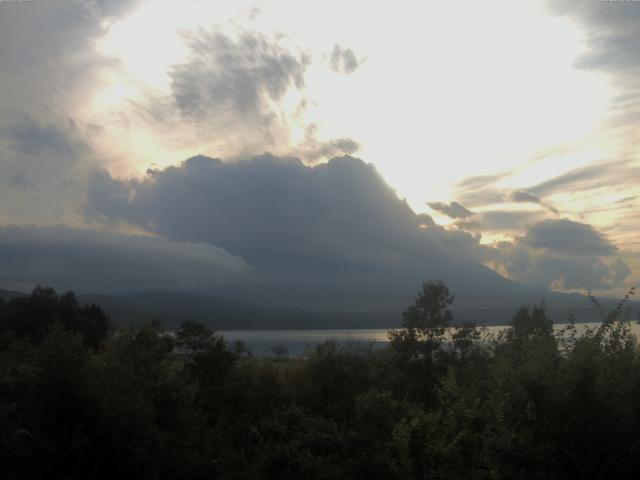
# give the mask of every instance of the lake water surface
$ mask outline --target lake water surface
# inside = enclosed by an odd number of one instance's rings
[[[383,348],[388,342],[387,329],[329,329],[325,330],[235,330],[217,331],[230,343],[240,340],[244,342],[254,356],[275,356],[273,350],[276,346],[285,348],[288,356],[302,356],[307,350],[311,349],[329,339],[334,340],[341,344],[371,344],[372,348]],[[479,327],[487,333],[497,334],[507,326],[489,326],[487,327]],[[583,332],[586,328],[599,326],[599,323],[576,323],[577,332]],[[632,322],[631,331],[636,337],[640,336],[640,325]],[[559,330],[566,326],[566,324],[555,324],[554,329]]]

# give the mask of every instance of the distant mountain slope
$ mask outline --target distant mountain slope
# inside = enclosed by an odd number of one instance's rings
[[[485,293],[481,294],[465,293],[456,296],[453,310],[456,321],[472,321],[478,324],[494,325],[504,324],[510,321],[517,309],[522,305],[545,304],[548,313],[555,323],[565,323],[572,312],[575,316],[576,322],[597,322],[601,320],[601,313],[592,304],[587,296],[573,293],[570,294],[550,291],[542,289],[528,288],[518,292],[513,292],[509,295]],[[608,311],[614,309],[620,300],[603,298],[597,301]],[[634,312],[632,316],[637,320],[640,307],[640,302],[636,301],[629,303]]]
[[[80,297],[81,301],[92,301],[102,306],[117,324],[136,324],[153,319],[158,319],[168,327],[174,327],[184,320],[190,318],[203,322],[217,329],[303,329],[368,328],[395,328],[402,323],[401,313],[404,307],[394,310],[334,311],[258,306],[209,296],[169,292],[153,292],[142,294],[119,296],[97,295],[85,295]],[[510,296],[483,294],[462,294],[456,297],[453,309],[455,323],[471,321],[481,325],[493,325],[506,324],[521,305],[539,303],[544,300],[550,315],[557,324],[565,322],[570,312],[574,313],[578,322],[600,321],[599,313],[585,296],[532,289],[525,289],[518,293],[513,292]],[[618,301],[611,299],[601,299],[601,304],[608,309],[614,308]],[[640,302],[633,302],[632,306],[637,313]]]
[[[349,328],[392,328],[400,326],[402,321],[401,312],[409,302],[394,309],[373,309],[353,311],[327,310],[264,306],[256,305],[213,296],[174,292],[150,292],[130,295],[79,295],[79,302],[84,303],[92,302],[101,306],[117,325],[137,325],[156,318],[168,328],[174,328],[186,319],[195,319],[218,329],[326,329]],[[480,325],[495,325],[506,324],[513,316],[519,306],[539,303],[544,300],[550,315],[557,324],[565,322],[570,312],[574,313],[578,322],[600,321],[599,313],[586,296],[575,294],[567,294],[538,289],[517,287],[512,289],[506,294],[464,292],[456,295],[453,307],[454,324],[470,321]],[[0,290],[0,298],[6,301],[27,294],[20,292]],[[598,299],[606,309],[613,309],[618,301],[613,299]],[[640,308],[640,301],[631,303],[636,319]]]
[[[111,295],[79,295],[80,302],[93,302],[101,306],[117,325],[134,325],[150,320],[157,319],[169,328],[175,327],[185,319],[195,319],[218,329],[297,329],[320,328],[386,328],[399,324],[400,313],[380,312],[332,312],[258,306],[210,296],[170,292],[151,292],[147,293],[119,296]]]
[[[27,294],[21,292],[4,290],[0,289],[0,299],[5,300],[3,301],[8,301],[14,298],[23,297],[21,296],[26,296]]]

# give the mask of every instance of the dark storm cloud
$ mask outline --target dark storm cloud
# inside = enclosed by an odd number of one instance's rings
[[[297,298],[331,303],[357,294],[372,301],[409,292],[423,279],[445,279],[456,291],[499,288],[504,281],[478,264],[486,262],[495,264],[498,270],[525,281],[557,280],[557,266],[541,259],[565,248],[575,249],[578,253],[562,263],[567,269],[572,261],[584,271],[585,256],[578,249],[583,248],[593,256],[593,261],[608,265],[614,260],[601,261],[597,256],[615,251],[595,232],[584,226],[578,233],[592,235],[566,248],[571,228],[549,228],[547,244],[541,245],[536,235],[542,226],[532,230],[527,242],[519,241],[502,246],[480,245],[480,236],[460,228],[444,228],[435,224],[427,214],[416,215],[384,181],[373,167],[351,157],[336,158],[328,163],[310,167],[297,160],[266,155],[230,164],[202,156],[189,159],[180,166],[151,171],[145,179],[116,179],[102,171],[95,172],[90,183],[86,214],[89,221],[129,224],[175,241],[215,245],[243,258],[254,268],[254,274],[270,280],[254,290],[246,289],[257,302],[276,302],[287,289],[295,289]],[[478,216],[497,230],[516,229],[539,219],[535,214],[496,212]],[[596,282],[591,276],[581,287],[604,285],[604,280]],[[595,269],[613,280],[616,276],[600,268]],[[516,255],[516,251],[526,253],[526,262]],[[521,271],[506,266],[520,264]]]
[[[142,181],[121,181],[113,179],[105,172],[97,172],[91,181],[87,218],[111,221],[123,221],[146,228],[173,239],[218,245],[259,265],[295,268],[310,267],[327,268],[331,265],[357,263],[365,257],[381,250],[395,250],[403,254],[414,254],[421,249],[416,215],[385,183],[373,167],[350,157],[337,158],[328,163],[311,168],[294,159],[284,159],[267,155],[231,164],[205,157],[193,157],[178,167],[167,168]]]
[[[365,60],[359,60],[351,48],[344,48],[336,44],[331,52],[330,63],[332,70],[337,73],[343,73],[348,74],[354,72]]]
[[[444,214],[454,219],[467,218],[473,215],[473,213],[460,203],[456,201],[454,201],[448,204],[441,202],[431,202],[427,204],[430,208],[434,210]]]
[[[91,230],[79,230],[62,227],[0,227],[0,261],[3,266],[1,281],[4,286],[30,285],[37,280],[64,288],[101,291],[135,291],[165,288],[201,289],[231,296],[241,295],[250,301],[268,304],[331,305],[401,305],[423,279],[443,279],[456,291],[496,291],[513,286],[479,264],[486,261],[519,282],[558,282],[558,264],[563,266],[566,285],[577,285],[587,266],[587,255],[562,255],[562,263],[544,259],[567,249],[568,235],[553,229],[545,235],[560,237],[541,245],[534,228],[524,240],[498,247],[480,244],[480,236],[461,229],[437,226],[427,214],[416,215],[383,180],[372,166],[347,156],[310,168],[299,161],[267,155],[230,164],[206,157],[193,157],[179,166],[150,171],[145,179],[117,179],[103,171],[95,171],[90,181],[86,209],[89,222],[133,225],[158,237],[129,236]],[[592,235],[569,247],[590,251],[593,275],[584,277],[580,289],[613,284],[624,276],[624,264],[597,257],[614,251],[596,234],[583,226],[582,231]]]
[[[574,255],[609,255],[615,253],[617,249],[612,243],[590,225],[572,221],[567,219],[553,220],[547,219],[532,225],[527,231],[522,240],[527,245],[535,249],[542,249],[563,254]]]
[[[37,283],[42,283],[62,289],[71,288],[86,292],[125,292],[164,289],[209,288],[245,274],[251,269],[242,259],[231,255],[220,248],[205,244],[190,244],[146,236],[117,234],[101,231],[61,227],[13,226],[0,226],[0,285],[28,289]]]
[[[170,74],[172,79],[172,88],[176,106],[184,117],[201,120],[224,111],[233,111],[245,116],[268,118],[270,110],[267,102],[280,100],[291,87],[299,89],[304,86],[304,74],[308,60],[304,54],[295,55],[257,33],[244,33],[238,40],[234,40],[218,32],[209,32],[201,31],[190,37],[191,56],[188,62],[174,66]]]
[[[87,219],[97,222],[127,223],[173,240],[215,245],[243,258],[254,268],[252,279],[242,290],[251,301],[262,303],[281,303],[304,302],[325,307],[343,302],[353,306],[353,301],[398,305],[407,300],[423,279],[442,279],[458,290],[476,288],[491,289],[508,282],[474,261],[482,249],[477,236],[460,230],[447,230],[428,222],[428,217],[416,215],[383,180],[374,167],[352,157],[343,157],[312,167],[306,166],[298,160],[265,155],[233,163],[202,157],[191,158],[180,166],[153,171],[144,179],[117,180],[105,172],[96,172],[92,178],[86,211]],[[223,294],[235,295],[237,291],[219,290]]]

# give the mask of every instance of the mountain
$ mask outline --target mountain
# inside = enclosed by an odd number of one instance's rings
[[[282,308],[254,305],[211,296],[171,292],[150,292],[141,294],[123,295],[80,295],[79,300],[83,303],[93,302],[101,306],[117,325],[133,325],[155,319],[160,320],[167,328],[174,328],[186,319],[194,319],[221,330],[240,329],[292,329],[355,328],[388,328],[399,324],[399,314],[388,312],[337,312],[306,310],[293,308]]]
[[[123,295],[90,294],[78,296],[80,303],[94,303],[102,307],[117,326],[138,325],[146,321],[157,319],[168,328],[174,328],[186,319],[194,319],[220,330],[247,329],[328,329],[351,328],[396,328],[402,323],[401,311],[412,302],[411,298],[395,308],[369,308],[339,310],[267,306],[207,295],[166,291],[151,292]],[[518,286],[506,292],[496,293],[487,292],[475,293],[464,290],[455,296],[453,307],[454,323],[474,322],[478,325],[500,325],[508,323],[520,306],[538,304],[544,301],[548,312],[556,323],[564,323],[570,313],[574,313],[577,322],[592,322],[600,320],[600,314],[585,295],[562,293]],[[27,294],[21,292],[0,290],[0,298],[7,301]],[[617,300],[604,298],[598,300],[607,311],[616,307]],[[635,312],[640,311],[640,302],[630,302]]]
[[[217,329],[326,329],[349,328],[394,328],[400,326],[402,321],[401,312],[408,303],[398,309],[342,310],[324,310],[262,306],[202,295],[171,292],[151,292],[140,294],[116,296],[112,295],[83,295],[79,297],[82,302],[93,302],[101,306],[111,317],[116,324],[138,324],[148,320],[157,319],[170,328],[177,326],[181,321],[191,318],[205,323]],[[543,300],[550,315],[556,323],[564,323],[572,311],[578,322],[600,321],[600,314],[586,296],[553,292],[540,289],[524,289],[520,292],[507,296],[486,293],[480,294],[464,293],[456,296],[453,309],[455,323],[474,322],[479,325],[498,325],[508,323],[520,306],[538,304]],[[616,307],[617,301],[613,299],[600,299],[600,303],[608,310]],[[632,306],[637,312],[640,302],[633,302]]]
[[[15,298],[26,296],[27,294],[21,292],[5,290],[0,289],[0,299],[4,300],[5,301],[9,301]]]

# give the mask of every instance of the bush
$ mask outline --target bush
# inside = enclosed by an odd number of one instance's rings
[[[285,363],[241,356],[244,348],[230,348],[221,336],[193,319],[184,322],[173,337],[156,323],[111,331],[102,310],[94,306],[80,307],[72,292],[59,296],[51,289],[37,288],[30,297],[0,303],[0,450],[4,478],[36,478],[273,479],[574,478],[635,478],[640,462],[640,355],[623,302],[612,312],[603,312],[603,323],[578,336],[573,320],[559,335],[542,306],[521,307],[503,333],[491,338],[471,325],[450,328],[452,295],[442,283],[425,283],[414,304],[405,310],[403,327],[390,333],[389,349],[349,348],[328,340],[308,353],[307,357]]]

